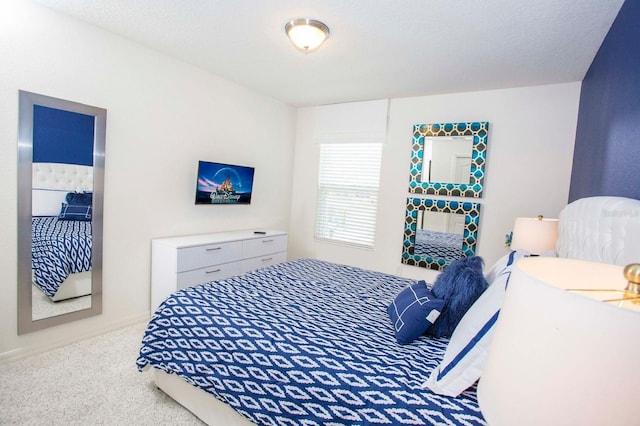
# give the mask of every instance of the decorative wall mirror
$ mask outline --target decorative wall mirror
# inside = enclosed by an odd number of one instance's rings
[[[402,259],[402,263],[417,266],[440,270],[453,261],[460,258],[474,255],[476,246],[479,221],[480,203],[413,198],[408,198],[406,211]]]
[[[487,146],[489,122],[468,122],[466,123],[442,123],[414,125],[411,159],[409,192],[420,194],[430,194],[448,196],[458,196],[480,198],[482,193]]]
[[[28,92],[19,91],[18,174],[18,335],[100,314],[102,310],[102,237],[104,164],[106,121],[106,110],[99,108]]]

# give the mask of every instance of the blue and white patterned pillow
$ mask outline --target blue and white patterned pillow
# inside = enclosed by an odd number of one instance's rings
[[[430,376],[423,386],[438,394],[456,397],[476,382],[480,377],[486,361],[495,326],[503,302],[513,266],[519,259],[530,256],[526,251],[513,251],[496,262],[489,275],[493,279],[489,286],[465,314],[454,331],[446,350],[442,361],[438,367],[431,372]]]
[[[92,205],[81,205],[62,203],[61,210],[58,219],[63,220],[71,220],[92,221]]]
[[[389,315],[394,329],[396,339],[399,344],[408,344],[424,334],[428,327],[432,325],[439,316],[444,305],[444,300],[435,298],[423,280],[401,291],[387,309]]]

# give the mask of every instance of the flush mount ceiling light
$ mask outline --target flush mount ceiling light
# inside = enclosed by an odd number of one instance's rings
[[[298,18],[290,20],[286,23],[284,28],[287,35],[295,47],[305,53],[311,52],[315,50],[329,37],[330,31],[327,25],[317,20],[306,18]]]

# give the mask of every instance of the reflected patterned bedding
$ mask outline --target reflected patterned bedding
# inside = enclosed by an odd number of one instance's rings
[[[442,258],[454,260],[462,258],[462,245],[463,235],[459,234],[425,230],[418,229],[416,235],[414,254],[422,256],[436,258]]]
[[[70,274],[91,271],[92,226],[91,221],[60,220],[56,217],[46,216],[32,217],[32,259],[33,281],[45,294],[51,297],[55,296],[60,286]]]
[[[224,280],[207,283],[175,292],[157,309],[145,332],[137,364],[141,372],[151,366],[180,377],[232,406],[238,412],[258,424],[279,425],[426,424],[449,424],[484,425],[473,386],[457,398],[443,397],[421,387],[442,358],[449,339],[431,339],[423,336],[410,345],[397,345],[386,307],[401,290],[416,282],[403,278],[317,260],[302,259],[276,265]]]

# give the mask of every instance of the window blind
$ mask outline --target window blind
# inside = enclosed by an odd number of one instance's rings
[[[340,144],[321,144],[319,175],[318,204],[316,222],[316,238],[335,241],[367,247],[374,247],[376,219],[382,147],[382,143],[342,143]]]

